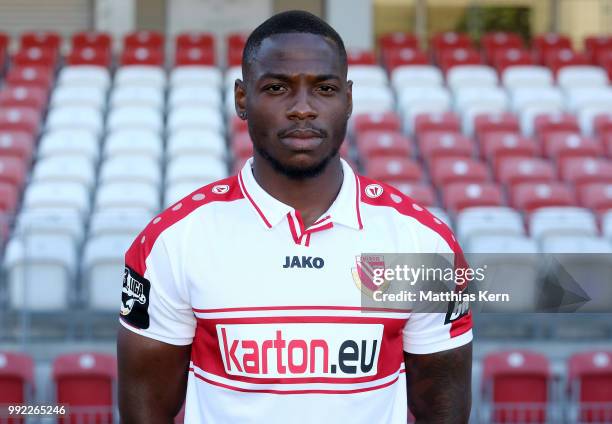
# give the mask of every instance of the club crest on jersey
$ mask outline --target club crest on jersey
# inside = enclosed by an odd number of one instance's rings
[[[125,321],[138,328],[145,329],[149,327],[149,317],[148,313],[150,286],[150,282],[126,265],[124,272],[122,295],[122,301],[120,313]]]
[[[312,268],[319,269],[324,266],[324,261],[321,257],[303,256],[286,256],[285,261],[282,267],[285,268]]]
[[[361,256],[356,256],[355,267],[351,269],[353,280],[358,289],[359,289],[367,296],[372,297],[375,291],[385,290],[389,283],[385,282],[380,285],[374,284],[374,269],[385,269],[385,264],[384,257],[380,255],[359,255]]]
[[[223,185],[217,185],[213,186],[212,191],[213,193],[218,194],[224,194],[228,192],[229,190],[229,185],[225,185],[225,184]]]
[[[368,197],[372,198],[376,198],[380,196],[381,196],[384,190],[382,186],[378,184],[370,184],[365,187],[365,193]]]

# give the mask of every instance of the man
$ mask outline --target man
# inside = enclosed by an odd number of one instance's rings
[[[127,253],[118,344],[120,412],[124,423],[170,423],[186,398],[186,423],[337,423],[406,423],[408,407],[419,423],[466,423],[470,411],[471,347],[471,314],[465,313],[450,320],[443,314],[364,313],[360,309],[361,295],[349,272],[361,252],[461,252],[451,232],[443,223],[394,188],[354,174],[338,154],[352,109],[351,82],[347,80],[347,58],[342,40],[332,28],[314,15],[294,10],[271,17],[249,36],[243,56],[243,79],[235,82],[235,104],[239,118],[247,120],[255,155],[237,175],[200,188],[156,217],[138,236]]]

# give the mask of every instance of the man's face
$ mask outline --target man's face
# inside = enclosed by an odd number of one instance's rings
[[[247,111],[249,132],[257,153],[277,171],[295,179],[302,179],[318,175],[338,152],[346,133],[347,121],[352,109],[351,92],[351,82],[346,82],[346,76],[336,45],[322,36],[302,33],[291,33],[272,36],[264,40],[255,54],[252,63],[248,64],[249,73],[245,77],[246,88],[238,82],[235,90],[237,109]]]

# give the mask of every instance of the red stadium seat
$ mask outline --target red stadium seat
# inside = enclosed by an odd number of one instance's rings
[[[373,51],[365,49],[349,49],[347,52],[347,60],[349,65],[377,65],[376,57]]]
[[[215,46],[215,42],[213,33],[203,32],[184,32],[177,35],[176,40],[176,50],[195,48],[199,48],[209,50],[214,54]]]
[[[4,32],[0,32],[0,50],[6,51],[7,47],[8,48],[10,40],[10,38],[8,34]]]
[[[365,160],[375,157],[389,157],[408,158],[412,156],[412,144],[410,140],[399,133],[395,132],[381,131],[367,131],[359,134],[356,139],[356,143],[359,156]]]
[[[560,175],[563,180],[573,184],[578,188],[585,184],[594,183],[612,183],[612,160],[597,158],[570,158],[563,161],[560,168]]]
[[[593,120],[594,133],[598,136],[603,137],[607,133],[612,132],[612,115],[606,113],[595,116]]]
[[[400,48],[398,49],[391,49],[385,53],[384,64],[387,70],[391,73],[396,67],[407,65],[428,65],[430,62],[426,54],[421,50],[413,48]]]
[[[612,351],[589,351],[573,354],[568,361],[568,388],[571,401],[577,408],[577,421],[584,423],[597,423],[608,422],[612,416]]]
[[[498,168],[500,163],[504,158],[515,157],[533,157],[537,156],[539,151],[536,143],[532,140],[522,136],[514,132],[489,132],[480,138],[480,148],[481,158],[486,159],[491,163],[494,169]]]
[[[227,67],[241,66],[242,60],[243,48],[240,48],[230,47],[227,52]]]
[[[26,354],[2,351],[0,354],[0,362],[3,366],[0,366],[0,404],[6,405],[9,404],[26,404],[33,401],[34,389],[34,363],[31,357]],[[11,422],[10,419],[4,422]],[[15,419],[15,423],[20,422]]]
[[[143,47],[149,49],[163,51],[164,49],[164,37],[162,33],[157,31],[142,30],[138,31],[133,31],[124,36],[123,44],[124,50],[130,49],[134,49]]]
[[[406,158],[393,158],[379,157],[366,160],[365,166],[365,174],[371,178],[394,185],[395,182],[418,181],[422,179],[422,171],[421,167],[416,161]]]
[[[508,68],[512,66],[529,65],[535,65],[536,62],[531,52],[523,49],[509,48],[511,49],[499,49],[495,51],[492,63],[500,75]]]
[[[195,47],[190,47],[177,50],[175,56],[175,66],[202,65],[214,65],[215,61],[214,50],[209,49],[205,48]]]
[[[480,140],[487,134],[491,132],[507,132],[520,133],[520,127],[518,119],[514,114],[507,112],[503,112],[501,113],[484,113],[476,115],[474,119],[474,127],[476,138]]]
[[[5,82],[10,85],[14,85],[35,86],[40,87],[48,91],[53,81],[53,73],[48,67],[32,66],[27,66],[21,67],[13,66],[8,73]]]
[[[419,44],[418,38],[414,34],[406,32],[391,32],[383,34],[379,38],[379,47],[384,51],[389,49],[398,48],[418,48]]]
[[[443,196],[445,208],[450,210],[456,212],[468,207],[491,206],[499,206],[503,205],[503,198],[501,189],[497,184],[488,182],[480,183],[475,183],[457,182],[446,185],[443,189]]]
[[[30,47],[19,51],[13,56],[12,61],[14,66],[40,66],[54,69],[57,63],[57,59],[56,52],[50,48],[40,47]]]
[[[571,206],[575,204],[574,195],[567,185],[558,182],[540,183],[527,183],[518,184],[512,187],[511,192],[511,203],[514,208],[523,210],[527,212],[531,212],[536,209],[541,207],[558,206]]]
[[[472,141],[460,133],[446,132],[444,131],[426,132],[418,141],[420,154],[430,166],[435,166],[435,162],[443,158],[471,158],[474,154],[474,145]]]
[[[0,108],[0,131],[9,130],[24,131],[33,135],[37,135],[40,127],[40,112],[34,109],[19,107],[13,107],[9,108]]]
[[[482,64],[482,59],[480,54],[477,50],[469,48],[460,48],[456,49],[447,49],[439,52],[439,64],[442,70],[446,72],[454,66],[465,65],[477,65]]]
[[[599,64],[598,59],[600,54],[607,51],[612,52],[612,35],[599,35],[597,36],[592,36],[586,37],[584,41],[585,47],[584,51],[588,54],[592,64],[597,65]]]
[[[518,184],[527,183],[544,183],[554,181],[556,176],[555,168],[551,162],[545,159],[529,157],[507,157],[499,160],[496,169],[497,180],[502,183],[507,185],[511,188]]]
[[[552,382],[552,378],[549,361],[543,354],[527,351],[510,351],[506,352],[491,353],[485,356],[483,363],[482,385],[483,400],[492,415],[483,422],[508,423],[545,423],[550,418],[546,416],[546,410],[550,399],[549,395]]]
[[[247,158],[253,155],[253,145],[248,132],[241,132],[236,134],[232,138],[231,145],[231,149],[235,158]]]
[[[0,245],[1,247],[4,240],[4,235],[2,229],[2,224],[5,223],[3,217],[7,214],[12,215],[16,211],[18,199],[18,195],[19,191],[15,185],[10,183],[6,182],[0,180]],[[2,175],[0,172],[0,179]],[[0,387],[0,392],[2,390]]]
[[[34,138],[32,134],[26,132],[14,131],[0,131],[0,157],[13,157],[19,159],[25,164],[29,164],[32,158],[34,146]]]
[[[394,112],[384,112],[382,113],[360,113],[353,116],[352,121],[353,130],[357,134],[366,131],[370,131],[374,130],[378,131],[401,132],[401,118]]]
[[[135,48],[128,48],[124,50],[121,56],[121,65],[139,65],[162,66],[164,65],[164,56],[161,50],[143,47],[137,47]]]
[[[231,67],[232,66],[240,66],[242,61],[242,53],[248,37],[248,34],[244,33],[229,33],[226,39],[227,45],[227,65]]]
[[[511,48],[523,48],[523,40],[519,34],[510,32],[491,32],[483,35],[481,39],[481,45],[488,63],[493,65],[493,60],[497,51],[510,49]]]
[[[59,50],[61,42],[61,36],[56,31],[31,31],[22,33],[20,40],[20,49],[22,50],[34,47],[40,47],[50,49],[56,54]]]
[[[441,113],[424,113],[416,115],[414,122],[414,130],[416,137],[420,139],[422,137],[428,132],[444,132],[461,133],[461,124],[458,116],[452,112],[445,112]]]
[[[436,53],[438,53],[444,50],[461,48],[464,49],[471,48],[472,44],[471,40],[467,34],[449,31],[435,34],[431,39],[430,45]]]
[[[12,157],[0,157],[0,182],[2,182],[14,185],[16,188],[21,189],[25,181],[27,170],[24,162],[16,158]]]
[[[609,158],[612,158],[612,131],[610,131],[605,133],[602,137],[603,144],[606,151]]]
[[[431,174],[432,180],[436,186],[441,187],[454,182],[486,182],[490,177],[488,169],[485,163],[479,161],[474,159],[464,158],[441,158],[434,161],[430,170]]]
[[[0,107],[26,107],[34,109],[41,110],[46,106],[47,98],[47,92],[41,88],[33,86],[10,86],[0,90]]]
[[[544,65],[548,53],[554,50],[567,49],[571,49],[572,47],[570,38],[564,34],[550,33],[540,34],[535,37],[533,41],[534,49],[539,63]]]
[[[612,183],[590,183],[581,185],[577,190],[579,205],[583,207],[591,209],[598,213],[600,213],[608,210],[612,210]]]
[[[430,184],[421,182],[408,182],[395,181],[393,185],[395,187],[404,194],[412,198],[419,204],[428,207],[436,206],[435,193]]]
[[[545,63],[555,75],[562,68],[566,66],[581,65],[589,65],[590,61],[588,57],[585,53],[577,53],[570,49],[561,49],[559,50],[553,50],[549,52],[545,58]]]
[[[543,138],[543,150],[545,155],[550,158],[557,160],[557,163],[560,164],[569,158],[584,157],[590,157],[594,158],[603,154],[603,149],[601,143],[596,139],[584,137],[576,133],[560,132],[552,132]]]
[[[607,71],[609,80],[612,81],[612,51],[603,51],[599,56],[599,63],[602,68]]]
[[[78,50],[88,48],[111,50],[112,46],[112,39],[110,34],[106,32],[88,31],[73,33],[71,40],[71,46],[73,50]]]
[[[67,61],[68,65],[86,65],[99,66],[109,68],[112,63],[112,58],[110,50],[106,48],[90,47],[79,47],[73,49],[67,57]]]
[[[112,355],[97,353],[79,353],[77,354],[66,354],[58,356],[53,363],[53,378],[56,390],[56,402],[62,404],[68,404],[70,409],[70,420],[64,420],[60,419],[60,423],[79,423],[83,422],[102,423],[112,422],[113,400],[114,385],[116,384],[117,370],[116,359]]]
[[[544,113],[536,116],[534,122],[535,134],[540,138],[544,138],[548,133],[564,131],[565,132],[571,132],[580,133],[580,129],[576,117],[573,115],[565,113]]]

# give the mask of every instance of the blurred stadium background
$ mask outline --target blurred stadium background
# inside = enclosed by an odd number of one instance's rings
[[[245,124],[234,116],[233,81],[240,76],[241,49],[249,31],[273,13],[289,9],[306,9],[323,17],[341,33],[349,50],[350,77],[354,82],[354,114],[342,153],[360,172],[393,184],[431,209],[453,227],[466,251],[503,252],[601,252],[600,260],[588,265],[596,277],[612,283],[612,0],[0,0],[0,259],[0,403],[64,403],[72,406],[71,422],[117,422],[114,341],[122,275],[123,253],[141,228],[161,210],[198,187],[234,172],[252,152]],[[472,423],[612,423],[612,321],[609,314],[519,315],[491,314],[476,316]],[[515,263],[517,278],[534,278],[538,263]]]

